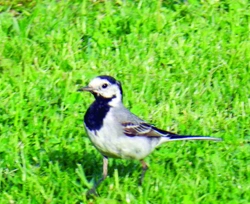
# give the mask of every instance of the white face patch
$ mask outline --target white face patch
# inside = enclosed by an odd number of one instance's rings
[[[89,83],[89,87],[93,88],[94,89],[93,92],[94,92],[99,96],[101,96],[105,98],[112,98],[112,99],[109,103],[109,105],[114,106],[115,106],[120,103],[121,103],[122,99],[122,97],[120,89],[118,85],[116,84],[111,84],[108,80],[99,78],[98,77],[94,79]]]

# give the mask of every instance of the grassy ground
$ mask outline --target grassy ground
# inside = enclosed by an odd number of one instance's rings
[[[250,55],[250,6],[247,0],[199,1],[194,0],[186,2],[170,1],[82,1],[78,0],[48,1],[11,1],[1,0],[0,5],[0,175],[0,203],[165,203],[234,203],[241,204],[250,202],[250,130],[250,73],[249,69]],[[100,154],[96,151],[89,141],[83,127],[82,118],[93,98],[90,94],[76,92],[78,84],[86,84],[94,77],[101,74],[109,74],[122,81],[125,94],[124,104],[136,114],[161,128],[184,134],[212,135],[223,138],[224,142],[178,142],[165,144],[145,160],[151,165],[142,188],[137,185],[141,166],[135,161],[110,160],[109,177],[99,188],[100,197],[87,199],[86,192],[101,175],[102,161]]]

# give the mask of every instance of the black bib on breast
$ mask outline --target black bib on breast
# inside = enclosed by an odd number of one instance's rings
[[[114,98],[108,98],[110,99],[98,97],[95,96],[96,99],[91,105],[87,111],[84,117],[84,120],[85,124],[89,130],[100,130],[103,124],[103,121],[111,107],[110,107],[108,103]]]

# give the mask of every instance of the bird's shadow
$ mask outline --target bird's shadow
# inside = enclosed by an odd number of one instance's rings
[[[49,158],[50,162],[59,164],[61,171],[75,172],[76,169],[79,168],[79,164],[81,165],[83,170],[86,177],[89,182],[94,179],[96,181],[102,177],[103,161],[102,156],[97,152],[93,150],[93,151],[72,152],[68,150],[53,150],[47,153]],[[129,161],[118,159],[109,159],[108,174],[111,178],[113,176],[116,169],[118,170],[119,177],[123,178],[128,176],[129,178],[135,170],[140,174],[141,166],[139,162],[132,160],[127,160]]]

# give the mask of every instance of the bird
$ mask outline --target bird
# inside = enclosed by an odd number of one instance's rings
[[[93,193],[98,186],[108,175],[108,158],[131,159],[140,161],[142,167],[142,171],[139,183],[142,184],[146,172],[148,168],[147,164],[143,159],[153,152],[155,148],[166,142],[182,140],[202,140],[221,141],[221,138],[206,136],[201,136],[181,135],[160,129],[149,123],[145,122],[145,121],[129,111],[123,104],[123,91],[121,83],[111,76],[105,75],[100,75],[91,80],[87,86],[77,88],[80,92],[85,91],[89,92],[93,95],[95,99],[94,101],[87,110],[84,116],[84,125],[90,140],[96,149],[100,152],[103,157],[103,170],[101,179],[96,183],[92,189],[90,189],[89,193]]]

